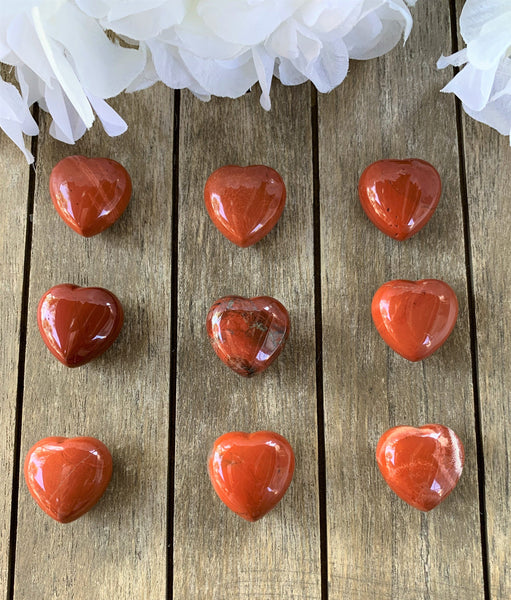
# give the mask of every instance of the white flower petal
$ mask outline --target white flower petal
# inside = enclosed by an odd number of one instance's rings
[[[200,58],[185,50],[180,50],[179,54],[191,75],[199,85],[209,93],[216,96],[236,98],[247,92],[257,80],[257,74],[250,54],[233,61],[218,61],[211,59],[206,59]]]
[[[313,63],[319,58],[324,45],[318,37],[304,29],[298,29],[297,42],[299,53],[299,57],[300,61],[303,65],[304,71],[308,71]]]
[[[493,127],[503,134],[511,134],[511,49],[511,6],[509,0],[467,0],[461,14],[460,27],[462,35],[468,47],[451,57],[442,57],[438,62],[439,68],[450,64],[459,65],[466,61],[465,66],[443,90],[454,93],[461,99],[465,111],[474,118]]]
[[[454,93],[461,99],[463,103],[473,111],[479,111],[483,109],[490,97],[497,66],[492,70],[486,71],[478,70],[469,63],[440,91]]]
[[[10,120],[0,117],[0,127],[5,133],[18,147],[23,153],[28,163],[30,164],[34,162],[34,157],[30,151],[26,148],[25,143],[23,136],[23,132],[22,128],[20,124]]]
[[[344,79],[348,73],[349,57],[345,42],[341,39],[334,42],[324,44],[323,49],[318,59],[311,64],[307,69],[305,73],[320,92],[325,93],[330,91],[340,84]]]
[[[498,100],[506,96],[511,96],[511,59],[505,59],[499,66],[496,73],[494,85],[490,99],[491,102]]]
[[[351,31],[357,22],[364,7],[364,3],[359,0],[346,0],[342,3],[332,0],[331,1],[315,2],[308,2],[302,7],[298,13],[303,24],[308,27],[317,31],[325,32],[336,30],[338,35],[342,37]]]
[[[308,77],[304,74],[297,70],[290,60],[283,59],[278,66],[277,75],[281,82],[285,85],[298,85],[303,83],[307,81]]]
[[[298,31],[299,23],[294,19],[288,19],[286,22],[282,23],[278,29],[269,37],[264,46],[266,50],[270,52],[275,56],[292,59],[297,58],[299,54],[298,41]]]
[[[120,135],[126,131],[128,127],[127,123],[123,120],[117,112],[102,99],[96,97],[91,94],[88,94],[88,98],[95,112],[102,124],[104,129],[109,136],[114,137]]]
[[[499,63],[502,57],[506,55],[511,46],[511,11],[510,11],[487,23],[481,28],[479,36],[468,44],[467,49],[467,55],[468,59],[474,67],[481,69],[491,69],[495,64]]]
[[[24,65],[16,67],[16,77],[20,86],[22,96],[27,106],[30,107],[37,101],[39,104],[44,103],[44,94],[46,87],[45,83],[28,67]]]
[[[47,34],[61,43],[67,51],[67,55],[71,58],[79,80],[82,86],[95,96],[103,98],[114,97],[124,90],[142,70],[145,64],[145,55],[139,50],[123,48],[111,42],[97,22],[88,17],[75,6],[67,1],[48,21],[46,27]]]
[[[151,52],[145,42],[141,42],[140,46],[140,50],[144,52],[146,59],[145,67],[141,72],[129,85],[126,89],[127,92],[132,92],[145,89],[151,86],[160,79],[154,65]]]
[[[0,78],[0,115],[7,120],[15,120],[20,123],[23,120],[19,118],[20,109],[28,110],[19,92],[15,87],[15,86],[7,82]]]
[[[30,135],[37,135],[39,131],[37,124],[34,120],[23,98],[15,86],[7,82],[0,78],[0,127],[8,136],[22,151],[30,164],[34,159],[30,152],[25,146],[23,134]]]
[[[84,123],[87,128],[92,126],[94,120],[94,116],[89,103],[81,85],[72,68],[64,55],[63,51],[46,35],[40,13],[38,7],[34,7],[31,12],[35,29],[41,45],[55,76],[69,100]]]
[[[128,2],[116,2],[106,17],[101,20],[102,26],[134,40],[146,40],[158,36],[161,32],[182,22],[186,9],[187,0],[159,0],[155,2],[147,2],[143,0]]]
[[[56,85],[50,88],[49,85],[45,91],[45,99],[47,108],[53,118],[50,128],[51,135],[60,141],[73,145],[76,139],[74,134],[77,128],[77,121],[83,121],[70,103],[66,101],[66,97],[60,86]]]
[[[15,16],[7,29],[6,41],[12,51],[19,60],[19,63],[27,66],[43,80],[47,84],[49,84],[53,76],[52,68],[46,56],[40,41],[35,30],[33,21],[26,13],[21,13]]]
[[[264,41],[284,20],[288,18],[303,4],[305,0],[281,0],[277,2],[273,0],[214,0],[199,0],[197,4],[197,13],[204,21],[207,26],[219,37],[229,42],[249,46],[258,44]]]
[[[463,7],[460,19],[460,31],[463,38],[467,44],[478,37],[485,24],[498,18],[509,9],[509,0],[467,0]]]
[[[156,40],[147,42],[151,52],[155,70],[163,83],[174,89],[179,89],[188,88],[195,93],[206,95],[207,91],[198,84],[185,65],[176,47],[164,44]]]
[[[77,6],[86,14],[90,16],[98,19],[105,18],[108,13],[109,7],[109,3],[105,0],[75,0]]]
[[[270,91],[272,78],[273,76],[275,60],[266,52],[261,48],[255,47],[252,51],[255,68],[262,92],[260,99],[260,103],[265,110],[270,110],[271,108]]]
[[[406,40],[410,32],[412,24],[412,19],[408,9],[401,0],[393,2],[386,2],[373,11],[365,13],[349,34],[344,38],[351,57],[362,61],[383,55],[395,46],[402,36]]]
[[[468,115],[477,120],[488,125],[497,130],[500,134],[511,136],[511,95],[507,95],[494,102],[489,103],[480,111],[472,111],[469,107],[464,105],[464,109]]]
[[[107,0],[109,7],[107,18],[111,22],[136,16],[142,17],[146,12],[161,8],[168,10],[174,7],[174,12],[183,15],[185,11],[186,3],[184,0],[175,0],[171,2],[167,0]],[[179,22],[179,20],[175,20],[173,24]]]
[[[466,63],[468,59],[467,56],[467,49],[465,48],[449,56],[441,55],[437,62],[437,68],[440,69],[446,68],[446,67],[451,65],[457,67],[459,67]]]
[[[158,39],[172,43],[200,57],[211,59],[230,60],[239,56],[245,52],[247,48],[245,44],[232,43],[218,36],[206,26],[200,17],[197,14],[193,13],[187,16],[180,25],[159,36]]]

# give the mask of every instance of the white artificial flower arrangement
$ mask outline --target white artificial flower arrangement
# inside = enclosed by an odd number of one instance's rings
[[[448,57],[442,56],[438,62],[440,68],[452,65],[457,67],[465,65],[442,91],[455,93],[461,100],[465,111],[474,118],[495,128],[502,134],[511,136],[511,0],[467,0],[460,15],[460,31],[467,47]]]
[[[297,85],[310,79],[320,92],[328,92],[340,84],[347,75],[349,59],[368,59],[385,54],[403,37],[408,38],[412,25],[412,18],[407,5],[414,5],[416,0],[5,0],[0,7],[0,62],[12,66],[19,87],[0,79],[0,127],[21,149],[30,163],[34,160],[24,143],[23,134],[37,135],[39,130],[29,110],[35,102],[53,117],[49,132],[57,139],[72,144],[91,126],[97,116],[108,134],[114,136],[124,132],[128,125],[105,101],[125,91],[131,92],[146,88],[160,80],[173,89],[187,88],[199,98],[207,101],[212,96],[237,98],[259,81],[262,107],[270,109],[270,88],[274,75],[285,85]],[[467,47],[453,55],[439,58],[438,67],[466,65],[443,90],[457,94],[469,115],[494,127],[502,134],[511,135],[511,0],[467,0],[460,17],[460,30]]]
[[[347,75],[349,59],[368,59],[382,55],[394,47],[401,37],[407,38],[413,25],[408,6],[417,0],[5,0],[0,5],[0,62],[13,66],[19,87],[0,79],[0,126],[32,163],[33,157],[25,146],[23,134],[36,135],[39,129],[29,110],[35,101],[54,118],[49,131],[57,139],[72,144],[91,127],[96,115],[109,135],[120,135],[128,125],[105,101],[125,91],[141,90],[159,81],[174,89],[187,88],[204,101],[213,96],[240,97],[258,81],[261,89],[261,105],[270,110],[270,87],[274,75],[285,85],[297,85],[310,79],[320,92],[328,92],[340,84]]]

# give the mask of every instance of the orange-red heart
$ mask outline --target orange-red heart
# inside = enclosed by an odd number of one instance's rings
[[[256,521],[270,511],[282,498],[290,484],[294,470],[295,460],[293,451],[288,441],[279,434],[268,431],[260,431],[255,433],[231,432],[223,435],[216,440],[209,457],[208,466],[211,482],[220,499],[233,511],[248,521]]]
[[[119,218],[126,208],[131,197],[132,187],[131,179],[125,168],[115,161],[105,158],[87,158],[83,156],[70,156],[57,163],[51,172],[49,185],[51,198],[58,213],[67,225],[84,237],[89,237],[97,234],[109,227]]]
[[[80,517],[94,506],[106,490],[112,474],[112,458],[108,449],[101,441],[90,437],[67,438],[63,437],[48,437],[37,442],[29,451],[25,459],[24,474],[29,491],[43,511],[56,520],[62,523],[68,523]]]
[[[381,286],[374,295],[371,308],[373,320],[382,338],[392,349],[405,358],[413,362],[421,360],[431,355],[444,343],[454,328],[458,313],[458,303],[455,293],[446,282],[434,279],[427,279],[418,281],[396,280],[390,281]]]
[[[51,288],[42,297],[38,306],[38,324],[41,335],[48,348],[57,359],[68,367],[76,367],[84,364],[106,351],[113,343],[119,334],[123,323],[123,311],[121,303],[114,294],[104,288],[84,288],[69,284],[61,284]]]
[[[226,296],[215,302],[208,313],[206,322],[207,332],[215,352],[223,362],[240,375],[249,377],[264,370],[278,357],[288,337],[290,328],[288,312],[280,302],[273,298],[265,296],[250,298],[245,298],[238,296]]]
[[[390,237],[401,241],[409,238],[418,232],[431,218],[438,204],[442,189],[440,176],[434,167],[427,162],[419,159],[408,159],[406,160],[380,160],[368,166],[361,175],[359,182],[359,197],[363,209],[373,224]]]
[[[286,197],[286,188],[281,176],[272,168],[261,165],[256,165],[244,167],[230,165],[219,168],[210,175],[205,186],[204,197],[207,210],[212,221],[222,234],[235,244],[241,247],[248,247],[259,241],[272,229],[279,219],[284,208]]]
[[[376,457],[379,468],[387,484],[399,497],[412,506],[423,511],[428,511],[434,508],[450,494],[456,485],[461,475],[464,463],[464,447],[458,436],[450,428],[436,424],[430,424],[418,428],[399,426],[388,430],[381,437],[376,448]]]

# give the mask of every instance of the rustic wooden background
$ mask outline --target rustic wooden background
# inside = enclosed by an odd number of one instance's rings
[[[40,114],[41,134],[32,146],[38,159],[31,169],[5,136],[0,136],[0,182],[1,378],[0,597],[9,600],[160,600],[316,600],[507,600],[511,597],[510,538],[511,322],[509,252],[511,205],[509,140],[466,117],[453,97],[438,93],[453,73],[434,69],[439,53],[450,53],[458,44],[454,3],[423,1],[414,9],[415,25],[409,41],[381,59],[351,65],[349,76],[336,92],[320,96],[307,85],[289,89],[274,83],[272,112],[260,109],[256,89],[241,99],[204,102],[160,86],[112,102],[130,124],[127,134],[111,140],[96,126],[73,148],[48,136],[49,118]],[[206,458],[214,439],[226,431],[272,429],[287,437],[296,451],[297,467],[293,483],[281,504],[255,525],[242,520],[220,503],[207,478]],[[114,477],[104,497],[90,513],[65,527],[51,520],[35,505],[26,488],[21,469],[26,452],[36,440],[51,435],[91,435],[104,441],[114,456]],[[456,491],[432,513],[422,514],[398,499],[382,480],[373,457],[378,437],[396,424],[421,425],[432,421],[454,428],[466,446],[466,467]],[[428,277],[444,279],[456,290],[461,310],[455,331],[441,350],[423,363],[409,363],[384,346],[369,317],[372,293],[388,279]],[[104,286],[119,296],[126,310],[125,325],[118,341],[105,355],[80,369],[67,370],[48,353],[36,328],[36,305],[43,292],[56,283]],[[228,294],[271,295],[284,302],[292,318],[292,336],[278,362],[262,375],[246,381],[225,367],[214,355],[205,332],[206,311],[218,297]],[[383,158],[421,157],[439,168],[445,191],[434,219],[415,238],[400,244],[381,234],[364,215],[357,198],[358,176],[371,161]],[[279,170],[288,186],[288,203],[278,226],[255,247],[240,250],[222,237],[210,222],[201,199],[205,179],[214,168],[229,164],[267,164]],[[93,239],[82,239],[60,221],[48,196],[48,176],[57,160],[74,153],[112,157],[128,167],[135,187],[129,209],[115,226]]]

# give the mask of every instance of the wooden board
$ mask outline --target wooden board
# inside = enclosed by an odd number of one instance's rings
[[[477,329],[477,356],[482,437],[482,450],[484,454],[484,489],[488,546],[490,596],[492,600],[506,600],[511,597],[511,567],[509,556],[511,533],[510,461],[511,457],[511,399],[510,395],[511,377],[511,308],[509,297],[511,282],[511,268],[509,258],[509,232],[511,228],[511,194],[508,175],[511,153],[507,139],[488,127],[476,122],[464,115],[463,122],[468,206],[470,219],[471,259],[475,299],[475,322]]]
[[[511,382],[510,336],[511,332],[511,309],[508,297],[511,280],[509,261],[509,231],[511,227],[511,195],[508,179],[510,156],[509,140],[487,126],[475,121],[463,113],[462,123],[465,187],[469,228],[469,266],[472,278],[474,301],[473,326],[474,330],[478,384],[478,412],[481,426],[480,457],[481,476],[480,483],[484,505],[483,524],[485,530],[488,573],[487,584],[491,600],[506,600],[511,597],[511,568],[509,558],[511,535],[511,506],[510,481],[511,439],[509,433],[511,422],[511,402],[509,390]],[[456,5],[459,19],[464,2],[458,1]],[[458,28],[458,43],[460,48],[465,47]]]
[[[181,106],[182,126],[180,139],[178,365],[176,412],[176,457],[174,545],[174,599],[304,599],[320,599],[320,557],[318,501],[314,313],[312,151],[308,86],[286,90],[279,85],[272,90],[273,112],[265,113],[259,106],[256,91],[235,102],[216,100],[205,106],[186,92]],[[229,430],[253,431],[271,429],[287,437],[295,451],[297,465],[293,482],[282,502],[260,521],[250,524],[228,510],[216,496],[207,477],[207,457],[215,439]],[[232,294],[247,296],[270,295],[281,301],[290,313],[292,332],[286,347],[276,363],[265,372],[250,379],[241,378],[217,359],[206,336],[205,322],[208,309],[220,297]],[[266,164],[276,169],[285,180],[288,193],[287,205],[277,227],[257,245],[241,250],[215,230],[205,210],[203,195],[205,180],[214,169],[227,164]]]
[[[0,495],[0,597],[4,598],[7,593],[8,569],[10,546],[11,511],[13,478],[13,464],[15,457],[16,419],[16,403],[18,383],[18,367],[20,344],[25,247],[27,223],[27,204],[30,168],[22,154],[14,148],[9,138],[2,132],[0,136],[0,225],[0,279],[1,283],[0,310],[2,317],[2,325],[0,329],[0,348],[2,348],[2,359],[0,363],[0,380],[2,384],[2,392],[0,406],[1,441],[0,446],[0,463],[2,467]]]
[[[271,114],[260,109],[257,89],[236,101],[223,99],[204,104],[185,92],[177,96],[179,134],[174,138],[174,94],[162,86],[114,101],[131,126],[124,136],[111,140],[97,126],[72,148],[48,137],[49,118],[43,118],[35,183],[35,208],[29,261],[24,265],[30,171],[23,157],[3,135],[0,139],[1,328],[3,393],[1,405],[3,483],[0,492],[0,597],[13,600],[93,599],[332,600],[508,600],[511,596],[509,458],[510,313],[507,239],[511,221],[508,140],[463,115],[460,157],[454,97],[438,93],[453,74],[434,68],[439,54],[451,52],[449,8],[444,3],[423,1],[413,9],[415,27],[408,42],[380,60],[350,64],[350,75],[338,90],[315,99],[308,85],[288,89],[274,82]],[[298,458],[294,480],[282,502],[259,523],[247,523],[229,511],[216,496],[207,477],[207,456],[215,438],[229,430],[273,429],[289,439]],[[115,474],[106,495],[90,513],[66,527],[52,521],[32,502],[19,469],[30,446],[41,437],[57,435],[95,435],[111,447]],[[443,504],[427,515],[411,509],[389,490],[377,469],[374,453],[379,436],[392,425],[440,422],[453,428],[465,443],[466,467],[458,487]],[[120,296],[127,316],[118,342],[102,357],[80,369],[68,370],[55,361],[41,342],[36,323],[36,305],[44,290],[59,282],[106,286]],[[387,348],[371,323],[370,304],[375,289],[392,278],[444,278],[457,292],[461,313],[455,330],[443,348],[423,363],[410,364]],[[206,313],[215,300],[226,294],[273,295],[289,308],[293,331],[284,352],[268,371],[248,381],[223,366],[211,348],[205,330]],[[357,194],[358,176],[371,161],[387,157],[420,157],[435,164],[445,187],[437,214],[420,234],[401,244],[386,237],[371,224],[360,207]],[[47,192],[49,172],[58,159],[74,153],[110,156],[125,164],[134,178],[134,195],[128,211],[114,227],[93,239],[81,239],[58,219]],[[277,227],[255,247],[241,250],[222,237],[209,220],[203,202],[203,185],[214,168],[227,164],[268,164],[282,173],[288,188],[288,204]],[[20,399],[21,441],[16,445],[16,396]],[[15,544],[14,580],[8,583],[9,554]],[[24,308],[23,277],[30,275],[28,306]],[[16,537],[10,540],[11,506],[20,506],[13,523]],[[28,358],[18,382],[18,359]],[[326,465],[321,461],[324,425]],[[489,567],[486,596],[483,569]]]
[[[483,598],[483,583],[479,515],[476,447],[463,230],[454,101],[437,93],[450,74],[434,70],[439,49],[450,49],[449,7],[444,3],[422,2],[414,10],[414,30],[404,49],[399,47],[384,58],[352,66],[349,77],[337,92],[319,98],[319,133],[324,369],[329,569],[330,599],[362,600],[399,598],[403,600]],[[374,455],[379,436],[392,425],[407,424],[417,426],[430,422],[444,424],[455,430],[464,442],[466,453],[465,471],[455,493],[431,513],[422,514],[398,499],[388,488],[379,474]],[[422,363],[408,363],[385,345],[371,322],[370,305],[375,289],[390,279],[420,279],[429,277],[443,279],[453,287],[460,302],[460,315],[454,332],[442,349]],[[358,177],[366,166],[379,158],[423,158],[438,167],[444,186],[441,203],[430,224],[412,239],[402,243],[389,239],[371,224],[360,207],[357,192]]]
[[[74,148],[55,141],[47,135],[48,120],[44,118],[40,140],[35,203],[21,451],[22,461],[30,446],[43,437],[89,435],[101,439],[113,453],[114,473],[110,486],[98,505],[89,514],[66,526],[53,521],[37,507],[21,479],[16,558],[14,599],[61,599],[164,598],[166,582],[166,516],[170,327],[170,301],[169,294],[172,166],[173,93],[161,85],[137,95],[125,95],[114,104],[129,121],[129,131],[120,139],[107,138],[98,124]],[[51,356],[37,331],[36,308],[40,296],[53,285],[67,282],[110,289],[120,298],[125,310],[125,323],[118,341],[105,355],[78,369],[67,369]],[[130,205],[118,223],[98,236],[85,240],[68,228],[57,216],[48,194],[48,180],[51,169],[62,158],[73,153],[112,157],[125,165],[132,177],[134,189]]]

